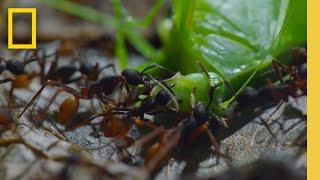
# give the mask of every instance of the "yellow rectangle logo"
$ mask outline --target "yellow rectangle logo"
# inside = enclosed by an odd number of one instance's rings
[[[8,8],[8,49],[36,49],[36,8]],[[32,19],[32,31],[31,44],[14,44],[13,41],[13,13],[31,13]]]

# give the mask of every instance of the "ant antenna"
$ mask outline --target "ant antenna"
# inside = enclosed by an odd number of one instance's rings
[[[154,63],[150,65],[141,71],[141,74],[143,74],[147,71],[154,68],[157,68],[165,72],[167,72],[173,75],[176,73],[164,67]]]
[[[148,76],[148,77],[154,81],[156,81],[154,82],[158,85],[169,94],[172,100],[175,107],[175,111],[177,111],[178,113],[179,109],[179,104],[173,92],[172,91],[166,84],[159,81],[151,76],[146,75]]]
[[[216,89],[216,88],[220,86],[222,84],[216,84],[214,83],[212,78],[210,76],[206,68],[198,61],[197,62],[197,63],[205,74],[209,80],[210,86],[210,88],[208,92],[209,97],[209,101],[207,105],[207,108],[209,108],[213,100],[213,96],[214,92]]]
[[[209,100],[209,104],[208,102],[207,108],[209,108],[213,100],[213,96],[214,92],[216,89],[216,88],[220,86],[222,84],[216,84],[214,83],[212,78],[210,76],[206,68],[198,61],[197,62],[197,63],[208,78],[209,80],[210,85],[211,87],[208,93],[210,99]],[[231,94],[234,94],[234,91],[230,83],[221,75],[220,77],[225,85],[226,85],[227,89],[229,90]]]

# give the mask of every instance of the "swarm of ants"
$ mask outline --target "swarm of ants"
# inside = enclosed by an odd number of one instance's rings
[[[168,161],[171,153],[177,147],[192,143],[206,135],[213,148],[218,164],[220,159],[232,169],[232,159],[220,149],[221,133],[237,122],[237,114],[247,110],[257,111],[256,107],[260,107],[272,104],[276,106],[275,110],[266,118],[261,118],[261,123],[268,131],[277,143],[277,137],[270,127],[274,123],[280,123],[271,117],[290,97],[297,98],[306,94],[307,83],[306,54],[305,49],[297,48],[292,51],[291,63],[285,65],[273,59],[273,73],[277,83],[270,79],[266,85],[258,89],[248,86],[241,92],[234,103],[232,111],[224,117],[215,116],[210,110],[212,96],[216,87],[212,86],[209,93],[209,103],[198,102],[191,94],[191,108],[187,114],[179,114],[171,105],[179,102],[169,84],[164,83],[177,73],[155,64],[149,66],[140,72],[134,69],[125,69],[117,73],[114,64],[100,65],[99,63],[91,64],[77,55],[66,65],[59,65],[59,51],[48,55],[44,49],[26,52],[23,59],[11,60],[1,59],[0,70],[1,78],[0,82],[2,86],[10,84],[7,103],[3,103],[0,112],[0,132],[2,136],[0,140],[0,146],[7,146],[11,144],[20,144],[24,145],[40,158],[62,161],[69,165],[78,162],[90,166],[96,166],[86,161],[73,157],[51,157],[44,151],[27,142],[21,134],[13,133],[6,135],[8,131],[17,132],[20,126],[26,126],[31,129],[43,126],[43,119],[50,119],[53,104],[57,104],[56,99],[63,93],[69,95],[59,105],[55,121],[49,121],[53,128],[49,129],[62,141],[73,143],[66,134],[84,126],[90,126],[97,137],[103,136],[113,140],[117,152],[121,154],[121,161],[130,165],[140,167],[154,176]],[[40,87],[26,102],[16,99],[14,89],[28,89],[32,82],[38,82]],[[176,114],[175,122],[169,125],[155,123],[153,116],[160,114],[172,113]],[[37,105],[47,87],[54,89],[55,93],[48,99],[45,105]],[[128,151],[129,148],[143,149],[144,160],[136,159],[136,154]],[[89,112],[86,117],[79,116],[84,102],[92,102],[89,106],[83,107]],[[164,72],[165,77],[148,74],[150,69],[157,69]],[[141,137],[133,137],[130,132],[137,128],[143,131]],[[301,134],[295,145],[305,147],[305,142]],[[113,174],[98,166],[106,175],[112,178]],[[27,123],[21,119],[30,119],[37,117],[35,121]],[[209,76],[205,68],[201,66],[202,70]],[[159,89],[155,93],[154,89]]]

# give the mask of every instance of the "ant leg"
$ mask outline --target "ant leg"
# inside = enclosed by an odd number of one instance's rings
[[[27,59],[29,58],[33,58],[37,56],[37,51],[35,50],[27,50],[23,58],[23,64],[26,65],[29,60]],[[31,57],[30,55],[31,53]]]
[[[125,82],[121,83],[121,87],[122,86],[124,85],[128,95],[127,94],[127,99],[125,100],[124,105],[130,105],[132,102],[132,90],[130,88],[128,83],[126,82]],[[121,93],[120,91],[119,93]]]
[[[69,86],[63,84],[56,81],[48,80],[47,82],[42,85],[42,86],[36,93],[32,98],[27,104],[23,110],[18,116],[18,119],[22,116],[25,111],[31,106],[44,89],[47,85],[50,86],[54,86],[58,87],[62,90],[73,95],[77,98],[81,97],[80,96],[76,91],[76,90]]]
[[[213,100],[213,96],[216,89],[217,88],[222,85],[220,84],[215,84],[215,83],[211,77],[210,76],[208,72],[204,66],[200,63],[198,61],[198,63],[202,70],[205,74],[209,80],[210,86],[210,88],[208,92],[209,100],[207,107],[208,108],[209,108]],[[227,83],[228,85],[229,88],[229,83]]]
[[[10,82],[15,79],[11,78],[5,78],[7,79],[2,79],[0,80],[0,84],[4,84],[5,83]]]
[[[280,79],[281,84],[285,84],[284,83],[283,77],[281,72],[283,72],[291,74],[289,70],[287,69],[289,68],[287,68],[278,61],[274,60],[272,60],[272,66],[273,66],[275,70],[276,76],[278,79],[279,81]]]
[[[211,116],[215,118],[214,119],[224,126],[224,127],[228,128],[227,119],[222,117],[219,117],[213,113],[210,113]]]
[[[262,123],[266,128],[267,130],[273,138],[275,141],[276,145],[278,145],[278,140],[276,134],[272,131],[270,126],[269,125],[263,118],[259,117],[259,118]]]
[[[276,107],[269,115],[266,119],[268,119],[268,120],[272,118],[273,115],[278,111],[279,111],[279,110],[284,103],[283,99],[281,102],[280,100],[280,102]]]
[[[134,142],[133,146],[138,147],[142,147],[144,145],[149,142],[157,136],[162,134],[166,131],[165,130],[163,126],[159,126],[161,127],[156,128],[152,131],[138,140]]]
[[[99,69],[99,73],[100,75],[103,71],[104,70],[110,68],[112,68],[114,74],[116,74],[116,69],[114,64],[108,64],[108,65],[101,67],[100,71]]]
[[[48,111],[50,107],[53,103],[56,98],[61,91],[62,90],[57,90],[53,96],[51,98],[49,102],[45,108],[44,107],[43,111],[46,112]]]
[[[11,113],[11,109],[12,99],[14,88],[12,84],[11,83],[10,91],[9,89],[8,102],[8,108],[10,115]]]
[[[217,156],[217,165],[219,162],[220,157],[222,157],[225,162],[226,163],[228,167],[232,167],[232,165],[230,161],[230,157],[227,156],[222,153],[221,150],[220,146],[216,140],[216,139],[210,130],[208,126],[207,125],[206,132],[209,138],[211,143],[214,147],[215,152]]]
[[[49,79],[52,73],[54,73],[58,66],[59,56],[58,52],[56,55],[55,53],[55,57],[47,73],[45,75],[45,62],[42,62],[42,68],[44,68],[42,73],[44,81],[50,80]]]
[[[38,149],[32,145],[26,142],[25,140],[18,136],[10,136],[8,137],[2,137],[0,140],[0,146],[7,146],[13,144],[21,144],[25,145],[28,149],[32,151],[36,156],[44,158],[48,158],[48,155],[46,154],[42,151]]]
[[[134,117],[133,120],[133,121],[136,126],[143,127],[148,127],[152,129],[155,129],[156,127],[150,120],[148,121],[138,118]]]
[[[78,81],[84,78],[83,77],[81,74],[81,76],[73,78],[74,79],[70,79],[65,82],[65,84],[70,84]]]
[[[140,74],[143,74],[147,71],[154,68],[157,68],[163,71],[163,72],[167,72],[171,74],[171,76],[175,75],[176,73],[164,67],[157,64],[152,64],[148,66],[140,72],[142,73]]]
[[[181,136],[180,132],[174,132],[173,133],[169,135],[167,135],[171,137],[166,137],[165,135],[165,142],[162,142],[161,144],[161,148],[156,152],[156,156],[155,156],[148,161],[146,162],[145,167],[149,172],[154,172],[160,165],[166,157],[171,149],[179,142]]]

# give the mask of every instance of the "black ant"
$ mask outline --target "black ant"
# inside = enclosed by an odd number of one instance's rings
[[[273,116],[279,109],[283,103],[288,101],[289,96],[296,98],[302,96],[297,92],[301,89],[304,95],[306,92],[307,83],[306,78],[307,74],[306,63],[306,54],[305,50],[301,49],[296,49],[293,53],[293,57],[300,56],[300,58],[296,58],[292,60],[291,66],[286,66],[275,60],[272,61],[272,64],[275,70],[276,75],[281,84],[275,85],[269,80],[267,85],[259,89],[256,89],[252,87],[247,87],[237,96],[238,109],[247,109],[257,105],[264,106],[268,105],[266,102],[278,104],[274,111],[269,115],[267,119]],[[260,118],[263,124],[274,138],[277,141],[275,134],[271,130],[267,122]],[[285,73],[289,75],[289,79],[284,79],[281,73]]]
[[[147,152],[145,160],[145,165],[148,170],[152,172],[159,168],[159,167],[165,159],[170,150],[180,142],[184,140],[194,141],[198,136],[204,132],[206,132],[211,142],[215,149],[217,156],[217,160],[218,162],[220,157],[226,157],[221,151],[218,143],[215,137],[212,133],[210,129],[212,126],[216,126],[217,122],[221,125],[226,127],[227,125],[224,119],[217,116],[210,112],[210,105],[211,105],[215,89],[222,84],[216,84],[211,83],[211,79],[208,73],[204,67],[200,63],[200,66],[205,73],[209,80],[211,86],[208,93],[209,97],[209,103],[206,105],[201,102],[195,103],[194,93],[196,89],[195,87],[191,96],[191,102],[192,110],[189,115],[185,118],[173,129],[161,137],[161,141],[153,144]],[[227,165],[229,163],[226,159]]]
[[[162,89],[152,98],[148,98],[143,101],[140,106],[132,109],[128,111],[127,116],[128,118],[133,117],[138,117],[142,119],[144,118],[144,114],[152,114],[151,110],[152,111],[158,106],[164,106],[164,107],[171,101],[176,98],[174,96],[170,94],[168,90]]]
[[[200,102],[193,105],[193,109],[190,115],[184,119],[173,129],[166,134],[162,136],[161,141],[156,143],[151,146],[147,152],[146,156],[145,161],[146,168],[152,172],[153,171],[159,168],[163,161],[166,157],[169,151],[181,141],[186,140],[192,141],[196,139],[201,133],[206,132],[209,138],[215,149],[215,151],[218,156],[217,161],[221,157],[225,157],[220,150],[220,147],[214,136],[210,130],[210,123],[222,122],[222,119],[210,113],[209,106]],[[222,124],[225,125],[225,123]]]
[[[0,64],[0,74],[1,74],[6,70],[10,72],[14,75],[14,77],[8,78],[7,78],[0,80],[0,84],[6,83],[7,82],[11,82],[11,86],[8,99],[8,107],[10,111],[11,109],[11,104],[13,92],[15,88],[20,89],[27,88],[30,84],[32,79],[38,75],[34,72],[28,73],[25,66],[35,61],[40,61],[40,59],[37,54],[37,52],[33,52],[33,53],[29,58],[29,55],[31,51],[27,51],[26,55],[25,56],[22,61],[16,60],[3,60]],[[49,55],[46,55],[47,58],[53,54]]]
[[[144,114],[149,113],[157,107],[155,106],[165,106],[171,101],[171,97],[166,90],[160,90],[154,98],[148,99],[143,102],[140,106],[132,109],[131,110],[122,108],[112,108],[105,112],[94,116],[88,120],[91,121],[98,117],[103,116],[102,122],[104,123],[103,127],[104,137],[122,137],[127,134],[133,124],[140,126],[149,127],[153,129],[156,127],[149,121],[144,118]],[[123,115],[122,119],[114,115]]]
[[[289,96],[296,98],[300,96],[297,91],[299,90],[306,91],[307,84],[306,80],[307,74],[306,63],[307,59],[305,50],[301,48],[297,48],[292,50],[292,62],[289,66],[282,65],[279,61],[273,60],[272,64],[275,70],[275,73],[280,83],[279,85],[275,85],[269,80],[267,85],[259,89],[256,89],[252,87],[247,87],[241,92],[237,98],[238,103],[240,107],[244,107],[244,108],[252,106],[256,102],[265,104],[265,102],[278,102],[283,100],[287,102]],[[285,79],[282,74],[283,73],[289,74],[289,79]]]
[[[105,103],[104,98],[112,93],[119,85],[124,84],[124,85],[130,95],[130,89],[128,85],[136,86],[141,84],[145,84],[149,83],[144,79],[145,74],[132,69],[127,69],[122,71],[121,75],[113,75],[107,76],[96,82],[92,84],[88,87],[82,88],[79,94],[77,90],[60,82],[51,80],[47,80],[38,91],[27,104],[23,110],[18,117],[20,118],[25,111],[31,106],[41,93],[46,86],[52,86],[60,88],[61,90],[74,95],[64,100],[60,107],[59,114],[58,118],[60,122],[64,122],[71,120],[75,115],[78,111],[79,107],[79,99],[92,99],[96,95],[100,101]]]

